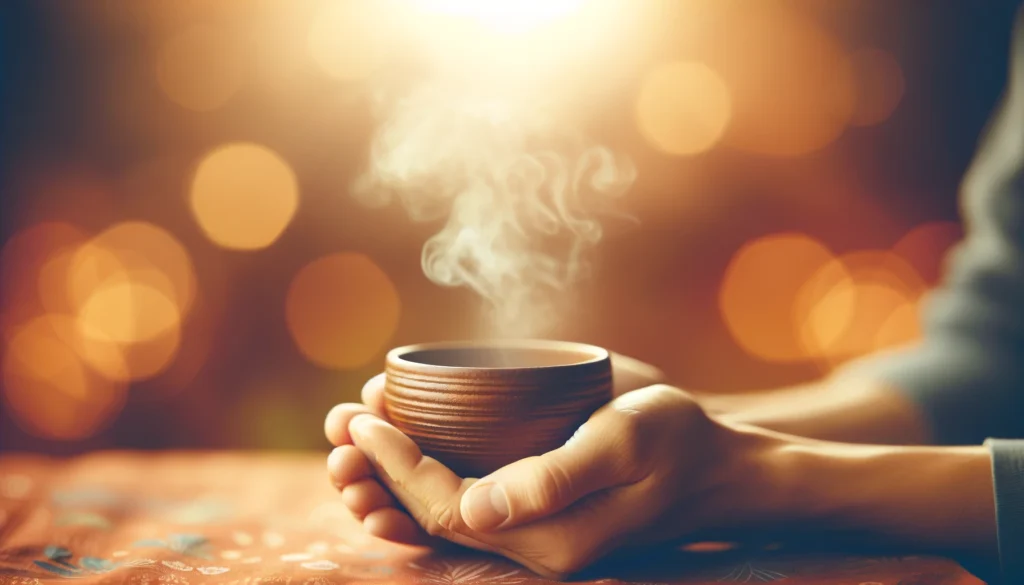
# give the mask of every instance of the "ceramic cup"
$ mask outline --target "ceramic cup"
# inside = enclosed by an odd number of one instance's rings
[[[544,453],[563,445],[592,413],[612,398],[612,371],[608,352],[598,347],[570,342],[524,340],[519,341],[467,342],[424,344],[393,349],[386,357],[385,409],[392,423],[415,441],[426,454],[437,459],[463,477],[481,477],[519,459]]]

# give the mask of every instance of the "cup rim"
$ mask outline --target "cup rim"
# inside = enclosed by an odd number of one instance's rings
[[[610,351],[595,345],[578,342],[540,339],[496,339],[494,340],[464,340],[420,343],[397,347],[389,351],[386,356],[386,364],[427,372],[432,371],[448,373],[467,372],[505,372],[546,371],[587,366],[610,360]],[[474,348],[487,349],[518,349],[551,350],[589,354],[589,359],[567,363],[531,366],[454,366],[424,363],[405,359],[405,355],[419,351]]]

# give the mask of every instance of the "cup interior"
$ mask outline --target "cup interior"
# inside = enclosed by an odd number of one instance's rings
[[[401,353],[398,357],[403,361],[430,366],[483,369],[509,369],[569,366],[601,361],[607,355],[597,351],[586,351],[573,346],[540,346],[536,347],[500,346],[452,346],[414,349]]]

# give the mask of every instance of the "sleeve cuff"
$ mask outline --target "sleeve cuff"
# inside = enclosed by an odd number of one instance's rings
[[[1019,391],[1018,380],[1024,377],[1024,364],[1018,356],[1005,356],[985,344],[946,340],[936,337],[920,345],[866,357],[846,366],[836,375],[881,381],[916,404],[928,421],[935,443],[950,445],[978,445],[991,436],[1019,436],[1021,428],[1019,413],[1024,411],[1024,393]]]
[[[1024,440],[987,439],[985,444],[991,452],[993,465],[993,478],[996,508],[999,552],[1003,581],[1006,585],[1015,585],[1024,584]]]

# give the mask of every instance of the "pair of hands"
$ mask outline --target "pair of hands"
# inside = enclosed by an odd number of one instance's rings
[[[346,506],[371,535],[405,544],[425,544],[437,538],[508,557],[545,576],[559,578],[577,571],[610,551],[625,546],[677,539],[705,528],[727,526],[750,514],[742,502],[765,501],[765,494],[752,494],[762,452],[775,447],[769,436],[732,427],[714,420],[686,392],[662,383],[663,377],[655,368],[622,356],[612,356],[616,398],[593,415],[567,444],[546,454],[517,461],[482,479],[461,478],[436,460],[424,455],[411,439],[387,422],[384,407],[384,374],[372,378],[362,390],[363,404],[340,404],[330,411],[324,424],[327,437],[336,447],[328,458],[328,471]]]

